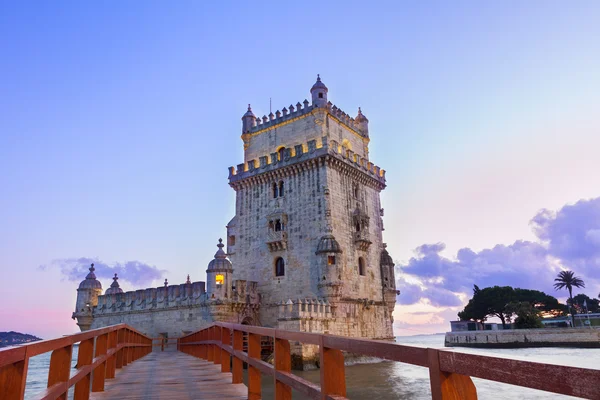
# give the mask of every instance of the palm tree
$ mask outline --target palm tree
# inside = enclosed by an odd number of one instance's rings
[[[566,288],[569,293],[569,303],[572,308],[573,306],[573,302],[572,291],[573,287],[585,288],[585,284],[581,278],[574,276],[574,272],[568,270],[566,271],[561,271],[555,279],[554,281],[557,282],[554,285],[555,290],[558,290]],[[574,315],[574,310],[572,313],[572,318],[573,326],[575,326]]]

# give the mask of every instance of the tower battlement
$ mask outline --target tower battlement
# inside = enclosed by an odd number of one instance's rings
[[[288,108],[284,107],[281,111],[277,110],[273,115],[272,111],[268,116],[263,114],[263,117],[256,118],[243,132],[242,138],[260,133],[263,131],[271,129],[279,125],[290,122],[308,115],[317,110],[325,110],[333,117],[350,129],[367,139],[369,138],[362,133],[361,125],[352,117],[329,101],[323,109],[316,105],[312,105],[305,99],[303,103],[298,102],[295,107],[291,104]]]
[[[248,161],[237,165],[237,167],[229,167],[229,180],[231,185],[251,177],[277,170],[283,167],[297,165],[306,161],[320,158],[325,156],[329,156],[333,159],[341,161],[344,165],[353,167],[379,182],[385,186],[385,170],[375,165],[367,159],[342,146],[340,143],[334,140],[328,140],[327,135],[318,140],[311,140],[304,144],[297,144],[293,147],[283,149],[283,156],[275,152],[259,157],[258,161],[254,159]]]

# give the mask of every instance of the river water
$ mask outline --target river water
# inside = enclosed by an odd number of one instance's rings
[[[396,362],[383,361],[346,366],[347,395],[349,399],[366,400],[431,399],[428,369]],[[554,364],[594,369],[600,369],[600,349],[544,348],[514,349],[477,349],[453,348],[454,351]],[[473,378],[480,399],[568,399],[574,397],[557,395],[541,391]],[[37,399],[36,395],[46,387],[49,362],[49,353],[30,358],[25,399]],[[444,342],[444,335],[397,337],[397,343],[418,347],[443,348]],[[273,399],[273,379],[263,376],[262,385],[263,399]],[[319,383],[319,370],[313,371],[292,371],[297,375],[315,383]],[[302,400],[307,398],[298,393],[294,393],[292,398]],[[74,367],[77,354],[77,347],[74,348],[73,363]]]

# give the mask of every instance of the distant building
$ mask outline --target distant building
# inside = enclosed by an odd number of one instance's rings
[[[256,117],[249,106],[242,118],[242,138],[244,149],[244,162],[229,169],[229,184],[236,192],[236,213],[227,226],[226,253],[220,239],[217,252],[207,268],[207,282],[192,282],[155,288],[122,293],[115,276],[113,284],[104,296],[92,269],[78,289],[77,306],[73,316],[82,330],[124,322],[150,335],[175,337],[196,330],[213,321],[225,321],[300,331],[325,333],[364,338],[393,339],[393,310],[398,292],[395,285],[394,263],[383,242],[383,211],[379,194],[386,186],[385,172],[369,160],[369,121],[361,111],[353,118],[328,101],[328,87],[318,78],[310,90],[312,102],[305,100],[260,118]],[[293,350],[305,360],[317,357],[312,345]]]

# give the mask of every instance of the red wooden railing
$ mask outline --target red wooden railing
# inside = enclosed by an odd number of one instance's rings
[[[74,400],[88,400],[91,392],[103,391],[105,380],[114,378],[116,370],[142,357],[152,351],[152,339],[124,324],[107,327],[66,336],[56,339],[39,341],[13,348],[0,349],[0,399],[19,400],[24,398],[29,358],[51,351],[47,390],[37,395],[42,399],[67,399],[69,389],[74,386]],[[72,349],[77,342],[79,346],[76,371],[71,375]]]
[[[232,383],[242,383],[242,370],[244,362],[248,364],[248,400],[261,399],[261,373],[275,377],[275,399],[280,400],[290,400],[292,388],[314,399],[345,399],[346,393],[344,358],[343,351],[421,366],[429,369],[432,399],[477,399],[477,391],[470,377],[475,377],[544,391],[590,399],[600,399],[600,370],[595,370],[460,353],[448,350],[413,347],[387,342],[311,333],[286,331],[253,326],[223,323],[214,323],[204,329],[180,338],[178,344],[178,349],[183,352],[221,365],[221,372],[232,372]],[[290,341],[319,346],[320,360],[321,386],[314,384],[291,373]],[[274,366],[260,359],[261,336],[274,338]],[[242,350],[242,333],[248,333],[248,352]]]

